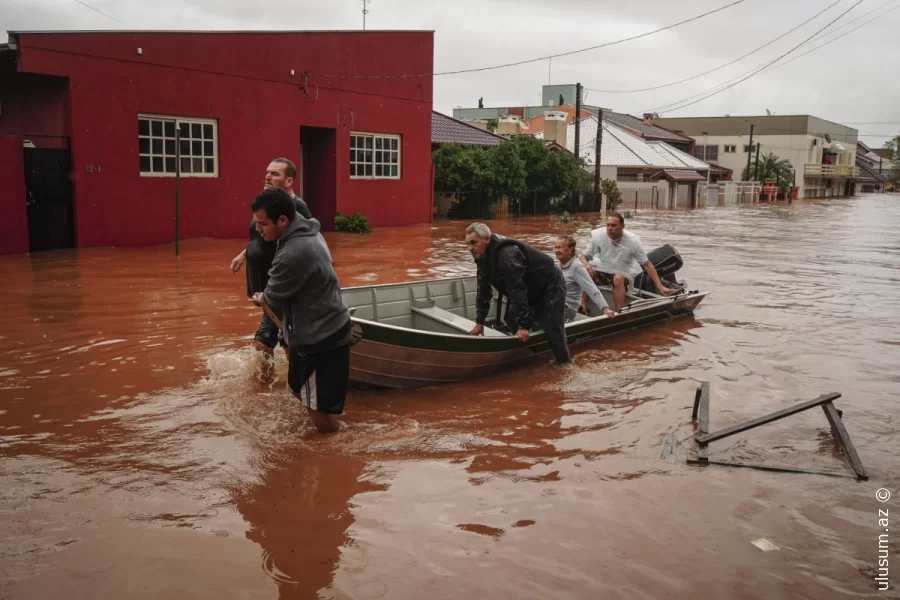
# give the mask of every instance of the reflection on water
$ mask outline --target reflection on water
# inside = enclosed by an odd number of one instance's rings
[[[188,241],[179,260],[168,249],[88,249],[0,259],[8,290],[0,301],[0,512],[0,598],[104,597],[393,598],[521,597],[686,598],[875,598],[875,489],[900,490],[897,415],[900,255],[895,228],[900,212],[896,196],[871,196],[853,200],[639,214],[627,224],[650,248],[669,242],[681,250],[690,287],[713,291],[695,315],[576,348],[574,370],[538,365],[459,385],[404,391],[352,391],[342,433],[322,438],[284,390],[285,358],[278,354],[274,382],[262,383],[263,357],[247,349],[260,313],[243,298],[243,278],[227,269],[240,241]],[[838,402],[872,482],[686,466],[693,448],[690,409],[698,380],[712,384],[711,426],[718,429],[832,390],[844,393]],[[328,234],[344,286],[471,274],[474,266],[461,240],[465,222],[353,234]],[[711,445],[713,457],[829,469],[840,468],[841,457],[822,414],[811,411]],[[541,216],[494,226],[549,251],[555,235],[566,231],[585,243],[591,220],[565,224]],[[660,445],[670,433],[676,440],[676,459],[660,459]],[[749,542],[763,536],[781,549],[765,554]]]

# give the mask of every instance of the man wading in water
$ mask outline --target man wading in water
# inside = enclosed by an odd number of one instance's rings
[[[255,219],[250,223],[250,241],[246,249],[234,258],[231,264],[232,271],[237,274],[246,261],[247,291],[248,297],[265,290],[269,274],[276,251],[276,242],[267,242],[257,231],[257,223]],[[285,158],[276,158],[269,164],[265,178],[265,189],[283,189],[293,200],[296,212],[310,220],[312,215],[308,207],[302,199],[294,194],[293,183],[296,176],[296,168],[293,162]],[[273,356],[275,347],[278,342],[278,327],[268,314],[264,314],[254,338],[254,348]]]
[[[265,291],[254,296],[254,301],[269,307],[275,312],[283,314],[283,334],[289,349],[288,386],[293,395],[303,403],[316,428],[323,433],[338,431],[341,427],[335,416],[343,413],[349,381],[350,351],[353,339],[349,309],[343,304],[339,280],[333,269],[333,261],[324,239],[320,233],[320,223],[314,219],[308,219],[299,214],[291,197],[283,190],[275,187],[266,189],[258,195],[251,205],[258,232],[265,241],[276,244],[276,250]]]

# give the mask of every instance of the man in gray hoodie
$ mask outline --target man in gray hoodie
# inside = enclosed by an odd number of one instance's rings
[[[283,315],[283,335],[290,349],[288,383],[289,390],[307,407],[311,419],[320,432],[336,432],[341,427],[335,416],[343,413],[349,378],[349,366],[352,332],[349,311],[342,301],[339,283],[328,248],[320,231],[320,221],[305,218],[296,212],[295,204],[285,190],[270,188],[262,191],[251,205],[258,232],[267,241],[277,241],[276,250],[265,291],[253,297],[266,304],[275,312]]]

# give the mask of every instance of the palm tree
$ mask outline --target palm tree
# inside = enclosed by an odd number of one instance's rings
[[[757,171],[755,161],[751,162],[750,167],[743,170],[742,177],[743,181],[757,181],[761,184],[764,184],[766,180],[774,180],[781,186],[789,186],[794,184],[794,169],[789,160],[782,159],[770,151],[769,153],[759,159],[758,172]]]

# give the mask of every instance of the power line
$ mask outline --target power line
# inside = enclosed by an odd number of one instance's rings
[[[790,59],[776,66],[772,67],[769,71],[779,68],[812,52],[822,47],[840,39],[866,25],[875,21],[900,8],[900,4],[891,9],[879,15],[844,33],[812,48],[806,52]],[[892,0],[892,2],[888,2],[852,21],[851,23],[880,9],[887,5],[892,3],[897,0]]]
[[[611,93],[618,94],[643,92],[661,89],[690,81],[709,74],[734,64],[781,40],[787,35],[794,32],[823,14],[843,0],[836,0],[835,2],[813,16],[786,32],[774,38],[768,42],[745,54],[729,62],[699,74],[683,79],[669,83],[652,87],[630,90],[603,90],[591,88],[584,88],[590,91],[601,93]]]
[[[77,3],[91,10],[123,25],[127,27],[132,28],[132,26],[93,7],[80,0],[73,0]]]
[[[809,51],[802,54],[774,67],[767,69],[769,71],[776,69],[794,60],[828,44],[829,44],[875,20],[882,17],[899,7],[895,7],[886,12],[885,12],[847,32],[839,36],[833,38],[815,47]],[[868,16],[897,1],[898,0],[888,0],[887,2],[883,3],[874,9],[863,14],[831,32],[831,33],[835,33],[847,27],[857,21]],[[758,69],[756,67],[731,79],[705,91],[689,97],[685,100],[693,99],[719,87],[736,81],[745,75],[751,74]],[[805,45],[810,40],[808,40],[799,46]],[[816,33],[811,39],[816,37]],[[762,69],[766,69],[765,65]]]
[[[680,101],[654,109],[650,109],[641,112],[656,112],[665,108],[667,112],[682,109],[702,101],[725,91],[754,76],[769,66],[774,64],[812,39],[839,20],[848,13],[860,4],[865,0],[857,0],[857,2],[833,20],[805,40],[748,75],[699,99],[690,102],[684,103],[697,95],[692,96]]]
[[[485,67],[432,73],[392,75],[352,75],[316,74],[321,77],[351,79],[392,79],[440,76],[489,71],[523,65],[586,52],[619,44],[647,37],[703,18],[722,11],[742,3],[748,0],[736,0],[730,3],[710,11],[655,30],[615,41],[576,50],[555,54],[509,63]]]

